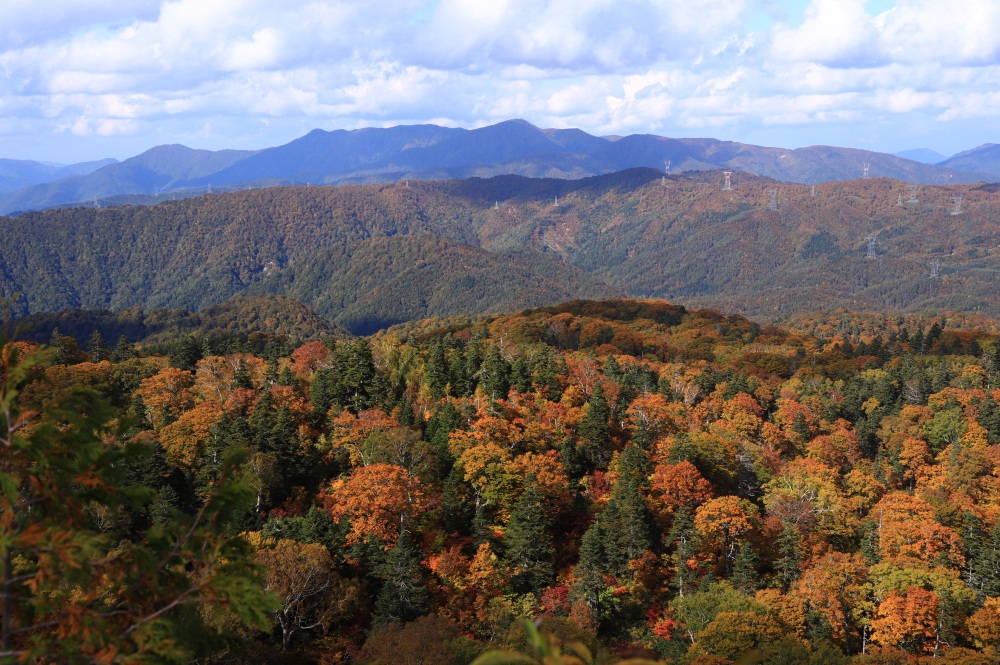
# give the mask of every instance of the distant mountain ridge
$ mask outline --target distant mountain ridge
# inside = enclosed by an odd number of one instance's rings
[[[927,164],[938,164],[949,158],[947,156],[933,150],[922,148],[917,148],[894,153],[896,156],[916,161]]]
[[[100,160],[67,165],[58,165],[28,160],[0,159],[0,194],[10,193],[30,186],[53,181],[76,175],[86,175],[103,167],[117,162],[117,160],[109,158]]]
[[[1000,145],[992,143],[987,143],[972,149],[961,152],[939,163],[938,165],[947,168],[971,171],[979,171],[989,173],[995,176],[1000,175]]]
[[[435,180],[512,174],[531,177],[580,178],[638,167],[661,168],[669,160],[671,173],[721,169],[738,170],[782,181],[811,184],[862,177],[866,163],[871,177],[889,177],[916,183],[939,184],[1000,180],[1000,170],[981,170],[970,160],[956,160],[953,166],[927,164],[890,154],[828,146],[785,149],[704,138],[676,139],[653,135],[597,137],[577,129],[541,129],[523,120],[511,120],[472,130],[423,125],[327,131],[317,129],[284,145],[256,151],[204,151],[177,145],[159,146],[134,157],[84,174],[72,175],[0,195],[0,214],[78,203],[92,202],[111,197],[280,184],[335,184],[388,182],[406,179]]]

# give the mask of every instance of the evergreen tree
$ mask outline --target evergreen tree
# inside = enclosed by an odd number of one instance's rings
[[[133,358],[137,356],[134,346],[129,342],[125,335],[121,335],[118,339],[116,346],[111,355],[111,359],[113,363],[120,363]]]
[[[613,355],[609,355],[602,369],[603,374],[613,381],[619,381],[622,375],[621,366]]]
[[[99,362],[111,359],[111,354],[107,347],[105,340],[99,329],[95,328],[88,339],[88,349],[90,356],[91,362]]]
[[[253,390],[254,386],[252,380],[245,364],[240,360],[237,364],[233,379],[233,384],[234,388],[240,388]]]
[[[197,362],[203,358],[203,340],[193,335],[185,335],[177,340],[169,356],[171,366],[184,370],[193,370]]]
[[[448,370],[453,394],[459,397],[466,397],[470,395],[474,392],[474,382],[470,377],[467,357],[464,346],[457,346],[451,354]]]
[[[424,371],[424,381],[430,389],[432,398],[436,400],[443,398],[446,394],[449,381],[449,375],[443,340],[439,338],[430,348]]]
[[[71,357],[69,342],[71,338],[61,335],[58,327],[53,327],[50,337],[49,346],[54,352],[52,363],[55,365],[64,365],[69,364]]]
[[[510,366],[500,350],[499,345],[493,343],[488,349],[480,370],[480,383],[491,399],[496,400],[506,399],[510,388]]]
[[[606,468],[611,456],[611,449],[610,410],[601,383],[597,382],[588,403],[588,409],[579,427],[581,442],[582,453],[591,470]]]
[[[278,358],[269,358],[267,362],[264,387],[267,388],[277,384],[278,380]]]
[[[792,583],[799,578],[802,555],[799,532],[793,523],[785,523],[778,542],[779,552],[779,558],[774,562],[774,567],[782,586],[783,590],[787,591]]]
[[[469,488],[464,478],[464,473],[460,467],[452,467],[445,479],[440,501],[442,516],[442,525],[447,531],[464,536],[470,536],[474,533],[476,517],[475,503],[470,495]]]
[[[518,593],[538,592],[551,584],[554,580],[554,549],[549,529],[551,525],[551,516],[544,504],[544,495],[539,491],[535,477],[528,477],[528,485],[515,506],[506,530],[504,542],[504,558],[512,570],[511,586]]]
[[[696,533],[692,517],[686,507],[681,507],[675,515],[670,531],[665,539],[665,543],[670,551],[669,560],[673,571],[669,583],[672,588],[676,589],[681,598],[692,591],[695,578],[695,573],[688,567],[687,562],[692,556],[696,550],[694,539]]]
[[[397,403],[396,407],[399,411],[398,421],[401,426],[406,427],[423,424],[417,418],[414,410],[414,406],[407,391],[404,390],[401,395]]]
[[[377,624],[408,622],[424,615],[429,607],[429,595],[426,587],[425,574],[421,561],[421,553],[410,541],[404,528],[400,533],[394,548],[387,553],[384,559],[375,569],[375,574],[383,582],[375,603],[373,622]]]
[[[278,376],[278,385],[288,387],[297,387],[298,381],[291,369],[289,365],[285,365],[280,372]]]
[[[484,361],[486,333],[485,329],[481,328],[474,329],[471,341],[467,344],[465,356],[466,363],[464,372],[467,378],[466,395],[472,395],[480,382],[479,379],[480,370]]]
[[[323,420],[336,401],[339,390],[336,370],[327,368],[316,371],[310,390],[310,400],[319,420]]]
[[[977,421],[987,432],[988,444],[993,445],[1000,443],[1000,410],[990,394],[988,392],[985,399],[980,406]]]
[[[129,409],[129,416],[135,429],[140,431],[152,429],[152,425],[150,421],[145,403],[141,395],[136,394],[132,398]]]
[[[745,594],[751,595],[758,589],[759,572],[757,568],[758,558],[752,547],[747,543],[742,543],[734,558],[732,574],[729,579],[734,587]]]
[[[574,575],[577,579],[574,589],[574,593],[585,601],[594,616],[601,616],[603,609],[601,603],[605,586],[605,577],[609,571],[608,557],[605,547],[607,536],[601,520],[602,515],[597,518],[582,536],[578,563],[574,571]]]
[[[366,339],[360,338],[351,343],[344,345],[344,354],[342,362],[343,370],[341,374],[343,387],[347,403],[357,412],[372,407],[373,397],[376,393],[374,383],[376,372],[370,346]]]
[[[966,549],[967,565],[964,577],[971,588],[975,590],[980,598],[1000,596],[1000,523],[991,530],[988,538],[982,538],[981,524],[976,519],[967,519],[963,542]]]
[[[572,480],[578,480],[582,478],[586,472],[585,462],[577,445],[572,438],[567,437],[563,442],[560,448],[560,454],[562,463],[568,477]]]
[[[511,367],[511,381],[514,387],[521,393],[528,393],[532,388],[532,374],[530,366],[523,353],[515,359]]]
[[[449,446],[450,434],[462,425],[462,415],[452,402],[447,401],[436,407],[432,413],[431,418],[427,421],[425,435],[427,440],[434,446],[439,458],[450,466],[453,460]]]
[[[561,397],[561,388],[558,381],[557,376],[565,371],[564,365],[561,356],[557,357],[553,349],[544,345],[536,358],[534,377],[534,383],[545,398],[556,402]]]
[[[612,490],[611,496],[602,516],[606,535],[605,550],[611,571],[620,576],[627,574],[629,562],[637,558],[650,548],[651,543],[648,511],[641,491],[648,476],[648,462],[643,451],[634,444],[630,444],[621,453],[618,465],[619,476]]]

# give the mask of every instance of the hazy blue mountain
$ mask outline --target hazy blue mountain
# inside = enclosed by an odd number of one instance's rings
[[[151,194],[164,190],[187,187],[192,181],[225,168],[238,161],[254,154],[253,151],[224,150],[220,151],[196,150],[180,145],[162,145],[123,161],[110,164],[89,173],[73,175],[25,188],[0,198],[0,213],[44,208],[66,203],[85,202],[127,194]]]
[[[946,160],[948,157],[936,151],[924,148],[917,148],[894,153],[896,156],[927,164],[937,164]]]
[[[26,160],[0,159],[0,193],[12,192],[29,186],[54,180],[73,175],[90,173],[110,164],[117,163],[115,159],[108,158],[102,160],[86,162],[68,165],[62,165]]]
[[[671,172],[730,169],[783,181],[807,184],[861,178],[867,163],[870,177],[889,177],[911,182],[934,184],[961,183],[1000,179],[1000,170],[978,169],[974,160],[958,169],[928,164],[894,155],[847,148],[816,146],[792,150],[704,138],[677,139],[651,135],[596,137],[577,129],[541,129],[523,120],[511,120],[472,130],[421,125],[329,131],[317,130],[284,145],[257,151],[204,151],[177,145],[159,146],[133,158],[82,175],[70,176],[0,196],[0,214],[128,195],[147,195],[173,191],[215,188],[239,189],[250,185],[375,183],[407,179],[431,180],[508,175],[578,179],[638,167],[663,168],[665,160],[671,161]]]
[[[1000,144],[987,143],[972,149],[961,152],[943,161],[938,165],[949,168],[964,171],[975,171],[988,173],[993,175],[995,179],[1000,176]]]

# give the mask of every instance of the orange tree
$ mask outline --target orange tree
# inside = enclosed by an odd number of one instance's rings
[[[128,507],[139,508],[153,499],[153,491],[141,486],[125,487],[125,468],[143,453],[141,446],[124,443],[112,424],[113,410],[87,390],[72,391],[39,413],[20,409],[17,395],[28,382],[40,376],[54,354],[44,349],[22,355],[13,344],[0,345],[0,573],[0,660],[25,662],[108,663],[186,662],[219,644],[223,628],[211,625],[209,608],[234,614],[248,624],[266,628],[272,604],[242,539],[226,535],[225,525],[251,498],[247,486],[234,476],[234,459],[195,515],[172,515],[167,526],[156,526],[133,541],[112,542],[93,517],[96,509],[114,512]]]

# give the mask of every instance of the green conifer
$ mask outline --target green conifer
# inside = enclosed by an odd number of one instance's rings
[[[449,380],[449,375],[443,340],[439,339],[430,347],[424,371],[424,381],[430,389],[432,398],[436,400],[445,397]]]
[[[588,409],[579,427],[582,452],[591,470],[598,469],[605,469],[611,457],[611,449],[610,410],[604,393],[602,384],[598,382],[595,387],[588,402]]]
[[[512,572],[511,587],[518,593],[538,592],[552,583],[554,579],[554,549],[549,529],[551,525],[551,516],[544,503],[544,496],[538,489],[536,480],[533,476],[528,478],[528,486],[519,498],[507,526],[504,541],[504,558]]]
[[[426,587],[425,574],[422,564],[420,551],[411,542],[404,528],[400,534],[394,547],[385,556],[384,560],[376,566],[375,575],[382,581],[381,588],[376,599],[373,622],[377,624],[408,622],[424,615],[429,608],[429,595]]]

